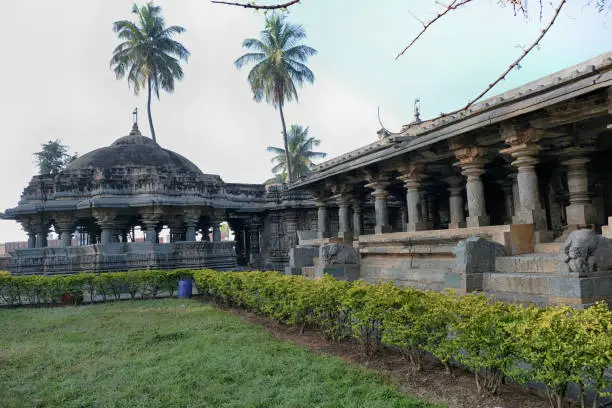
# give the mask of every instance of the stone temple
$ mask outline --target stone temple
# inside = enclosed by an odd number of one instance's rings
[[[316,223],[314,204],[307,193],[290,191],[281,187],[266,188],[262,185],[236,184],[226,183],[217,175],[204,174],[195,164],[177,153],[164,149],[151,139],[142,135],[135,124],[130,133],[106,147],[95,150],[76,159],[57,175],[34,176],[24,191],[17,207],[7,210],[3,218],[19,221],[28,236],[28,248],[15,251],[8,267],[15,274],[46,273],[70,273],[80,271],[103,271],[154,268],[206,267],[220,269],[234,269],[243,265],[260,268],[282,269],[287,260],[287,252],[298,229],[311,229],[311,218]],[[219,223],[227,221],[234,233],[235,242],[220,241]],[[51,227],[60,236],[61,248],[49,248],[46,241]],[[159,243],[159,233],[164,226],[170,229],[171,243]],[[133,242],[135,227],[144,232],[146,242]],[[80,245],[71,245],[75,234]],[[212,228],[212,242],[208,237]]]
[[[177,267],[266,268],[314,277],[327,273],[346,279],[363,279],[373,282],[389,281],[431,290],[482,291],[503,300],[544,304],[566,303],[583,307],[599,300],[612,301],[612,164],[612,51],[458,111],[427,121],[414,120],[396,133],[381,129],[375,142],[320,164],[311,173],[286,187],[224,183],[219,176],[203,174],[192,162],[142,136],[136,128],[110,146],[85,154],[56,176],[35,176],[25,190],[17,207],[5,211],[5,218],[19,221],[29,236],[30,248],[16,251],[8,265],[13,273],[47,273]],[[227,220],[236,237],[234,242],[219,242],[218,224]],[[45,240],[51,226],[62,237],[63,248],[46,248]],[[145,231],[147,242],[131,242],[130,233],[135,226]],[[158,233],[164,227],[171,229],[171,243],[158,243]],[[73,233],[82,245],[70,246]],[[207,240],[209,229],[213,231],[212,243]]]

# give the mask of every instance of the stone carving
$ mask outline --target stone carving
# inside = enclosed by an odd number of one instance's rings
[[[350,245],[342,244],[328,244],[326,245],[322,245],[319,250],[319,257],[321,265],[325,266],[328,265],[337,265],[342,264],[357,265],[359,262],[359,255],[356,249]]]
[[[495,270],[495,257],[506,255],[506,251],[503,245],[494,241],[490,241],[480,237],[472,236],[459,242],[453,251],[456,257],[456,264],[455,269],[457,273],[469,274],[490,272]]]
[[[583,274],[587,274],[604,271],[612,270],[612,241],[587,229],[582,229],[571,232],[562,250],[564,257],[564,261],[569,271]]]

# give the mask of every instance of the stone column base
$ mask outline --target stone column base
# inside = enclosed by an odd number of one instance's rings
[[[576,225],[580,226],[591,225],[593,222],[593,208],[591,204],[571,204],[566,208],[567,222],[568,225]]]
[[[427,230],[427,223],[425,222],[420,221],[418,222],[407,222],[406,227],[407,231],[422,231]]]
[[[488,226],[490,225],[490,217],[488,216],[468,216],[466,219],[468,228],[469,227],[473,227]]]
[[[388,233],[392,232],[392,227],[389,225],[385,225],[381,226],[377,225],[375,227],[375,234],[381,234]]]
[[[455,223],[449,223],[448,225],[448,229],[454,229],[465,228],[466,226],[466,222],[459,222]]]

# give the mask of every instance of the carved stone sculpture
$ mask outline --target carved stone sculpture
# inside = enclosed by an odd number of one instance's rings
[[[565,263],[570,272],[574,272],[582,274],[589,274],[606,271],[612,269],[612,241],[587,229],[582,229],[571,232],[562,250]]]
[[[342,264],[357,265],[359,262],[359,255],[356,249],[350,245],[342,244],[328,244],[320,247],[320,251],[319,256],[321,265],[325,266],[330,265],[338,265]]]

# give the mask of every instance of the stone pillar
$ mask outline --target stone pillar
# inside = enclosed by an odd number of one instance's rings
[[[36,246],[36,233],[33,231],[29,231],[27,232],[28,238],[28,248],[35,248]]]
[[[419,193],[420,200],[419,201],[420,216],[424,226],[424,230],[429,229],[429,222],[428,224],[429,216],[428,196],[428,192],[420,188]]]
[[[388,195],[387,188],[389,186],[389,182],[384,180],[385,177],[381,175],[376,179],[371,179],[370,183],[365,186],[375,191],[371,192],[375,199],[374,204],[376,225],[375,223],[375,234],[381,234],[391,232],[391,226],[389,225],[389,221],[387,203],[386,199]]]
[[[510,173],[509,177],[511,181],[512,191],[512,202],[513,216],[517,215],[520,209],[520,202],[518,182],[518,177],[517,173]]]
[[[407,230],[408,219],[407,206],[405,205],[401,207],[400,212],[400,221],[402,228],[402,232],[406,232]]]
[[[339,228],[338,237],[343,238],[346,244],[352,242],[353,238],[353,234],[350,227],[349,214],[350,200],[350,196],[347,194],[343,194],[337,199],[338,206]]]
[[[251,266],[259,267],[261,262],[260,245],[260,232],[261,222],[259,217],[252,217],[249,221],[248,227],[249,243],[249,262]]]
[[[201,210],[194,208],[185,208],[183,214],[183,222],[185,229],[185,240],[191,242],[196,241],[196,235],[197,227],[201,214]]]
[[[53,218],[54,218],[54,226],[56,231],[60,236],[60,247],[67,247],[71,246],[72,242],[72,234],[76,227],[76,222],[73,218],[72,214],[56,213]]]
[[[355,199],[352,201],[353,217],[353,239],[358,240],[361,233],[362,219],[361,204],[359,200]]]
[[[462,174],[467,177],[466,190],[468,209],[467,226],[472,227],[487,226],[491,222],[486,212],[484,189],[481,175],[484,174],[485,152],[483,148],[471,146],[472,147],[463,147],[455,150],[456,157],[460,160],[458,164],[462,170]]]
[[[407,212],[408,221],[406,227],[406,231],[418,231],[427,229],[426,221],[422,218],[421,203],[421,194],[419,190],[423,176],[424,165],[413,165],[400,166],[399,170],[401,174],[400,178],[404,183],[404,187],[406,188]]]
[[[593,208],[588,188],[588,174],[586,165],[590,160],[585,157],[576,157],[565,161],[561,163],[567,167],[567,175],[570,205],[566,209],[567,222],[568,226],[584,226],[593,224]]]
[[[450,222],[447,228],[451,229],[464,228],[466,224],[464,209],[463,195],[463,188],[462,186],[463,182],[462,178],[458,176],[449,177],[444,180],[448,183],[449,201]]]
[[[437,217],[436,204],[436,196],[430,192],[428,196],[427,204],[428,210],[428,218],[427,222],[428,226],[428,229],[434,229],[437,224],[436,215]]]
[[[513,218],[513,223],[518,224],[534,224],[535,231],[544,231],[547,229],[545,212],[541,209],[539,190],[538,179],[535,167],[538,161],[536,156],[540,149],[540,146],[524,144],[505,149],[500,153],[509,153],[516,159],[511,164],[518,169],[518,173],[517,177],[519,194],[519,210]]]
[[[317,237],[320,239],[329,237],[328,217],[326,203],[323,201],[316,201],[318,219],[317,226]]]
[[[28,237],[28,248],[35,248],[36,246],[36,232],[34,224],[29,220],[25,219],[26,220],[19,220],[19,221],[22,226],[22,228],[26,233]]]
[[[297,232],[298,226],[298,216],[295,210],[285,210],[282,216],[285,236],[285,243],[284,248],[287,252],[291,248],[295,247],[298,242]]]
[[[158,232],[157,228],[159,221],[159,215],[155,213],[142,213],[142,224],[145,235],[145,241],[151,243],[158,243]]]
[[[98,209],[93,212],[93,217],[97,220],[97,224],[101,230],[100,240],[100,244],[104,245],[112,242],[112,236],[115,232],[116,226],[116,212],[111,210],[104,210]]]
[[[552,235],[548,230],[545,210],[541,208],[538,178],[535,167],[538,162],[537,156],[541,149],[538,143],[543,135],[543,131],[537,129],[529,128],[522,130],[517,130],[513,125],[503,125],[501,132],[504,142],[511,146],[499,152],[503,154],[509,154],[514,160],[511,164],[518,170],[517,179],[518,186],[519,206],[514,212],[513,224],[533,224],[536,242],[542,242],[551,239]]]
[[[220,225],[218,222],[214,222],[212,226],[212,241],[215,242],[220,242],[221,240],[221,236]]]
[[[502,191],[504,195],[504,203],[505,219],[507,223],[512,223],[512,220],[515,213],[514,208],[513,185],[509,181],[505,180],[505,181],[499,183]]]

